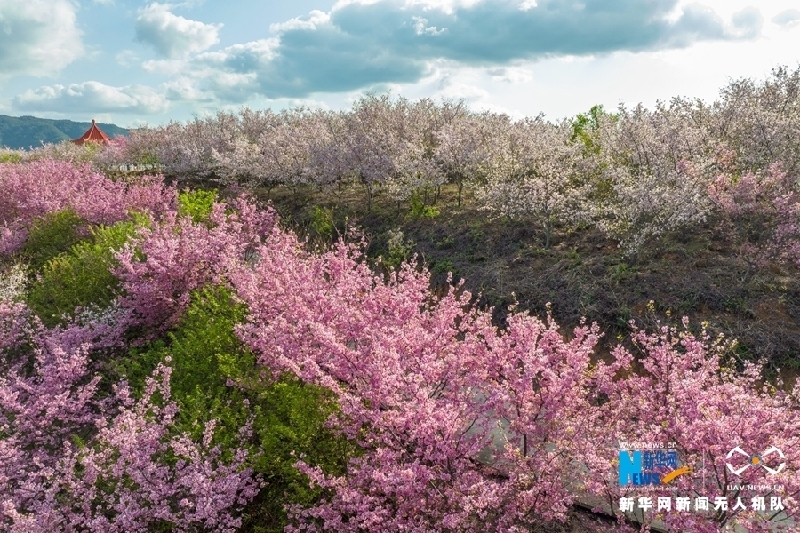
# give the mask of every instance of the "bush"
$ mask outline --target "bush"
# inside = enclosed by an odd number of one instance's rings
[[[247,307],[236,301],[230,290],[217,285],[194,291],[186,314],[175,329],[167,334],[167,339],[155,342],[147,349],[133,353],[124,370],[136,389],[143,389],[145,380],[165,357],[170,356],[173,369],[171,398],[180,408],[174,431],[189,433],[195,442],[201,442],[207,422],[216,421],[213,443],[220,446],[225,460],[240,446],[240,428],[252,421],[253,435],[250,444],[251,467],[268,482],[260,495],[247,509],[247,531],[282,531],[287,522],[284,505],[315,503],[320,490],[310,489],[306,477],[293,466],[300,456],[329,473],[342,473],[350,448],[345,438],[334,436],[324,425],[336,407],[329,390],[304,383],[295,377],[286,375],[271,381],[257,365],[255,356],[243,345],[234,332],[236,324],[245,320]]]
[[[79,217],[72,208],[60,211],[50,212],[35,221],[28,234],[27,240],[21,251],[21,255],[34,271],[39,271],[50,260],[67,251],[73,246],[87,236],[85,229],[86,222]]]
[[[388,255],[382,258],[383,263],[389,268],[393,268],[397,267],[407,259],[415,246],[414,242],[410,240],[406,240],[402,230],[399,229],[387,231],[387,239]]]
[[[0,163],[20,163],[22,160],[22,154],[15,152],[5,152],[0,154]]]
[[[52,258],[45,264],[41,275],[32,285],[27,296],[27,303],[45,325],[52,327],[62,322],[62,316],[72,314],[77,307],[107,307],[119,293],[119,279],[110,271],[117,263],[115,254],[135,232],[138,223],[129,221],[91,229],[92,239],[74,244],[69,251]]]
[[[311,215],[311,227],[318,236],[327,242],[332,239],[335,229],[335,225],[333,219],[333,214],[332,210],[314,206]]]
[[[451,272],[453,273],[454,278],[458,278],[459,274],[452,261],[452,259],[448,258],[432,261],[431,268],[431,272],[435,274],[441,274]]]
[[[433,219],[440,215],[439,209],[433,206],[426,205],[418,193],[414,193],[411,198],[411,217],[416,219],[417,218]]]
[[[195,190],[180,193],[178,197],[179,206],[178,211],[179,216],[190,216],[195,223],[204,222],[208,220],[214,203],[217,199],[217,190]]]

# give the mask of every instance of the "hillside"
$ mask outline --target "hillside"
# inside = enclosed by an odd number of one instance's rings
[[[566,332],[583,318],[599,324],[604,334],[600,352],[609,353],[630,331],[628,321],[632,319],[640,326],[655,328],[657,319],[674,324],[687,315],[695,326],[707,321],[710,332],[737,339],[736,358],[765,361],[768,376],[780,367],[783,378],[792,384],[799,368],[800,336],[796,318],[800,315],[800,290],[796,266],[774,264],[752,271],[713,224],[700,225],[693,231],[677,232],[631,259],[612,241],[595,229],[573,230],[568,227],[555,228],[550,247],[543,246],[544,235],[527,221],[488,219],[472,194],[466,195],[460,208],[456,203],[456,187],[445,187],[432,215],[424,216],[405,207],[398,211],[394,202],[384,197],[377,197],[372,212],[365,215],[362,196],[355,189],[338,201],[311,189],[275,189],[268,200],[279,211],[286,225],[312,239],[329,241],[345,231],[346,224],[356,224],[365,234],[371,259],[392,257],[391,235],[399,230],[403,257],[409,258],[418,253],[433,273],[432,286],[443,288],[448,272],[464,280],[466,289],[480,296],[482,305],[494,306],[495,323],[504,326],[509,304],[518,303],[520,308],[545,317],[549,311]]]
[[[589,228],[554,227],[549,247],[543,247],[542,231],[519,222],[486,219],[471,192],[458,205],[456,186],[445,186],[432,205],[399,206],[384,194],[377,195],[369,212],[357,186],[326,195],[308,186],[274,188],[270,198],[281,219],[237,188],[223,204],[212,191],[164,188],[160,180],[110,180],[87,166],[45,159],[0,166],[0,219],[6,228],[0,259],[0,405],[6,418],[0,437],[12,525],[46,523],[46,532],[95,521],[113,525],[125,520],[124,530],[200,530],[205,516],[243,533],[352,530],[317,527],[317,515],[358,520],[380,510],[385,532],[407,530],[408,516],[423,516],[427,532],[511,531],[545,533],[632,531],[643,524],[651,531],[718,531],[719,514],[681,513],[662,519],[662,514],[633,514],[621,465],[628,442],[661,442],[697,473],[667,488],[659,479],[650,484],[657,498],[727,490],[730,442],[756,442],[763,434],[786,452],[768,463],[789,489],[778,488],[772,509],[798,492],[796,426],[799,391],[787,395],[766,385],[755,368],[739,372],[713,339],[715,318],[723,313],[740,322],[777,321],[794,312],[795,279],[780,280],[771,268],[742,279],[723,239],[702,230],[676,233],[624,265],[615,244]],[[558,323],[506,308],[501,314],[469,306],[466,295],[441,283],[447,271],[457,271],[498,308],[515,291],[521,307],[536,311],[549,300],[553,315],[570,320],[572,308],[601,324],[562,336]],[[795,509],[787,505],[786,518],[741,513],[722,517],[744,531],[773,531],[768,526],[798,523]],[[712,338],[683,329],[659,329],[651,319],[671,312],[706,318]],[[415,252],[422,252],[437,280],[402,260]],[[329,246],[353,221],[366,231],[348,236],[351,246]],[[748,487],[718,498],[752,501],[761,489]],[[610,357],[599,333],[629,346],[615,348],[611,367],[599,362]],[[616,318],[636,318],[648,331],[630,332]],[[685,304],[673,306],[669,293],[682,286]],[[724,310],[739,284],[742,301]],[[690,296],[702,283],[720,291]],[[619,294],[601,302],[599,291]]]
[[[69,120],[56,120],[27,116],[16,117],[4,115],[0,115],[0,147],[5,147],[13,149],[21,149],[40,146],[44,143],[56,143],[81,136],[90,126],[91,122],[76,122]],[[128,135],[128,130],[112,124],[98,123],[99,127],[111,137]]]

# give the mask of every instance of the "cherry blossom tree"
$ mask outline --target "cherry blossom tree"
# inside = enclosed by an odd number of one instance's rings
[[[719,156],[721,172],[709,185],[709,194],[717,210],[721,232],[737,247],[740,256],[748,265],[748,273],[770,261],[800,263],[800,201],[795,182],[779,163],[774,163],[764,172],[747,172],[741,176],[735,166],[733,152],[723,151]]]
[[[131,184],[111,180],[86,165],[75,166],[67,162],[48,160],[27,163],[0,165],[0,221],[3,225],[0,240],[0,253],[7,254],[19,249],[27,238],[27,231],[34,220],[48,213],[70,209],[81,219],[90,224],[102,224],[109,225],[126,218],[134,211],[150,213],[157,216],[175,205],[176,194],[174,189],[165,187],[158,177],[144,177]]]
[[[545,123],[540,117],[533,120],[527,119],[509,126],[501,139],[496,140],[500,147],[490,160],[487,181],[480,191],[480,199],[484,208],[512,218],[529,217],[536,219],[544,231],[545,248],[549,246],[555,222],[573,221],[582,218],[582,201],[586,194],[579,186],[577,176],[581,169],[581,148],[570,141],[570,130],[566,124],[555,126]]]
[[[452,120],[444,123],[441,128],[436,130],[434,134],[437,140],[434,157],[441,171],[449,182],[457,185],[457,205],[461,206],[464,185],[477,183],[480,177],[485,176],[491,152],[491,143],[496,137],[488,132],[489,126],[496,122],[485,112],[479,116],[468,114],[461,115],[457,114]]]
[[[609,236],[618,240],[628,254],[634,255],[648,242],[677,229],[699,224],[705,221],[711,207],[707,192],[708,176],[707,169],[712,160],[705,139],[703,130],[684,118],[679,105],[668,107],[660,103],[653,112],[640,105],[630,110],[621,106],[616,116],[603,116],[597,133],[599,148],[595,153],[599,170],[599,179],[595,182],[596,190],[591,207],[596,225]]]
[[[145,531],[157,524],[181,528],[202,527],[210,531],[232,531],[241,521],[233,512],[256,494],[259,486],[243,466],[246,456],[239,452],[232,461],[221,461],[219,447],[210,447],[213,425],[208,425],[201,445],[170,431],[176,408],[169,400],[169,367],[159,367],[142,398],[134,401],[124,384],[115,388],[113,396],[99,394],[101,376],[92,370],[88,355],[90,343],[71,349],[59,330],[46,330],[28,312],[24,305],[5,302],[0,303],[0,349],[4,355],[0,386],[0,449],[3,457],[0,474],[3,491],[0,504],[0,524],[8,531],[41,532],[59,530],[110,531]],[[171,454],[177,462],[166,460]]]
[[[762,171],[774,163],[780,163],[785,171],[794,176],[800,171],[800,143],[797,138],[800,131],[800,68],[792,70],[783,65],[772,70],[771,76],[761,81],[750,79],[740,79],[732,81],[720,91],[720,99],[714,103],[706,121],[713,137],[735,152],[742,170],[751,172]]]

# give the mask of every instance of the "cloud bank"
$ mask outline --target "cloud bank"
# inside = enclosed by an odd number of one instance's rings
[[[93,81],[88,81],[80,84],[43,86],[35,90],[29,90],[11,100],[13,109],[23,112],[58,112],[62,113],[105,112],[143,114],[156,114],[164,111],[169,107],[165,97],[148,87],[140,85],[130,85],[122,87],[114,87]]]
[[[0,79],[21,75],[44,76],[54,74],[79,57],[84,53],[80,30],[76,27],[76,9],[74,4],[68,0],[0,0]]]
[[[772,22],[780,26],[785,27],[789,27],[797,25],[800,21],[800,10],[794,9],[788,9],[779,13],[772,18]]]
[[[427,75],[432,61],[445,60],[466,66],[489,67],[506,66],[517,60],[533,60],[562,56],[602,55],[620,51],[634,52],[687,47],[699,41],[752,39],[759,36],[763,21],[758,9],[748,8],[737,13],[726,23],[711,9],[695,4],[688,5],[675,17],[676,0],[540,0],[528,1],[423,2],[374,1],[338,3],[330,13],[315,11],[308,16],[271,26],[272,38],[227,47],[219,51],[199,54],[185,66],[184,76],[193,71],[203,74],[196,78],[225,99],[233,101],[253,92],[268,98],[303,98],[315,92],[342,92],[384,83],[415,83]],[[225,80],[235,79],[240,85],[234,90]]]
[[[192,2],[160,3],[149,0],[134,14],[133,28],[136,40],[157,54],[142,58],[142,50],[119,50],[114,57],[118,66],[141,68],[159,86],[125,85],[108,80],[53,84],[25,91],[9,102],[15,110],[29,112],[91,111],[149,115],[182,106],[216,106],[237,105],[257,100],[296,101],[321,93],[333,94],[418,83],[437,84],[440,94],[480,101],[489,100],[486,89],[446,78],[446,72],[467,70],[488,83],[510,86],[535,82],[531,69],[518,67],[549,59],[606,57],[618,52],[642,52],[688,48],[699,42],[751,40],[760,36],[764,21],[760,10],[750,7],[725,17],[698,3],[684,5],[677,0],[340,0],[329,12],[313,11],[306,16],[271,25],[260,39],[219,48],[221,24],[191,20],[175,13],[193,6]],[[76,0],[0,0],[0,75],[52,74],[84,53],[75,20]],[[800,12],[790,8],[770,20],[786,28],[800,22]]]

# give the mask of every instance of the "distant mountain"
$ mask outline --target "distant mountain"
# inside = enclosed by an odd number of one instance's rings
[[[32,116],[14,117],[0,114],[0,146],[14,149],[38,147],[43,143],[57,143],[64,140],[80,138],[91,126],[91,122],[76,122],[69,120],[56,120],[39,118]],[[97,123],[98,127],[106,133],[111,138],[128,135],[129,130],[117,126],[113,124]]]

